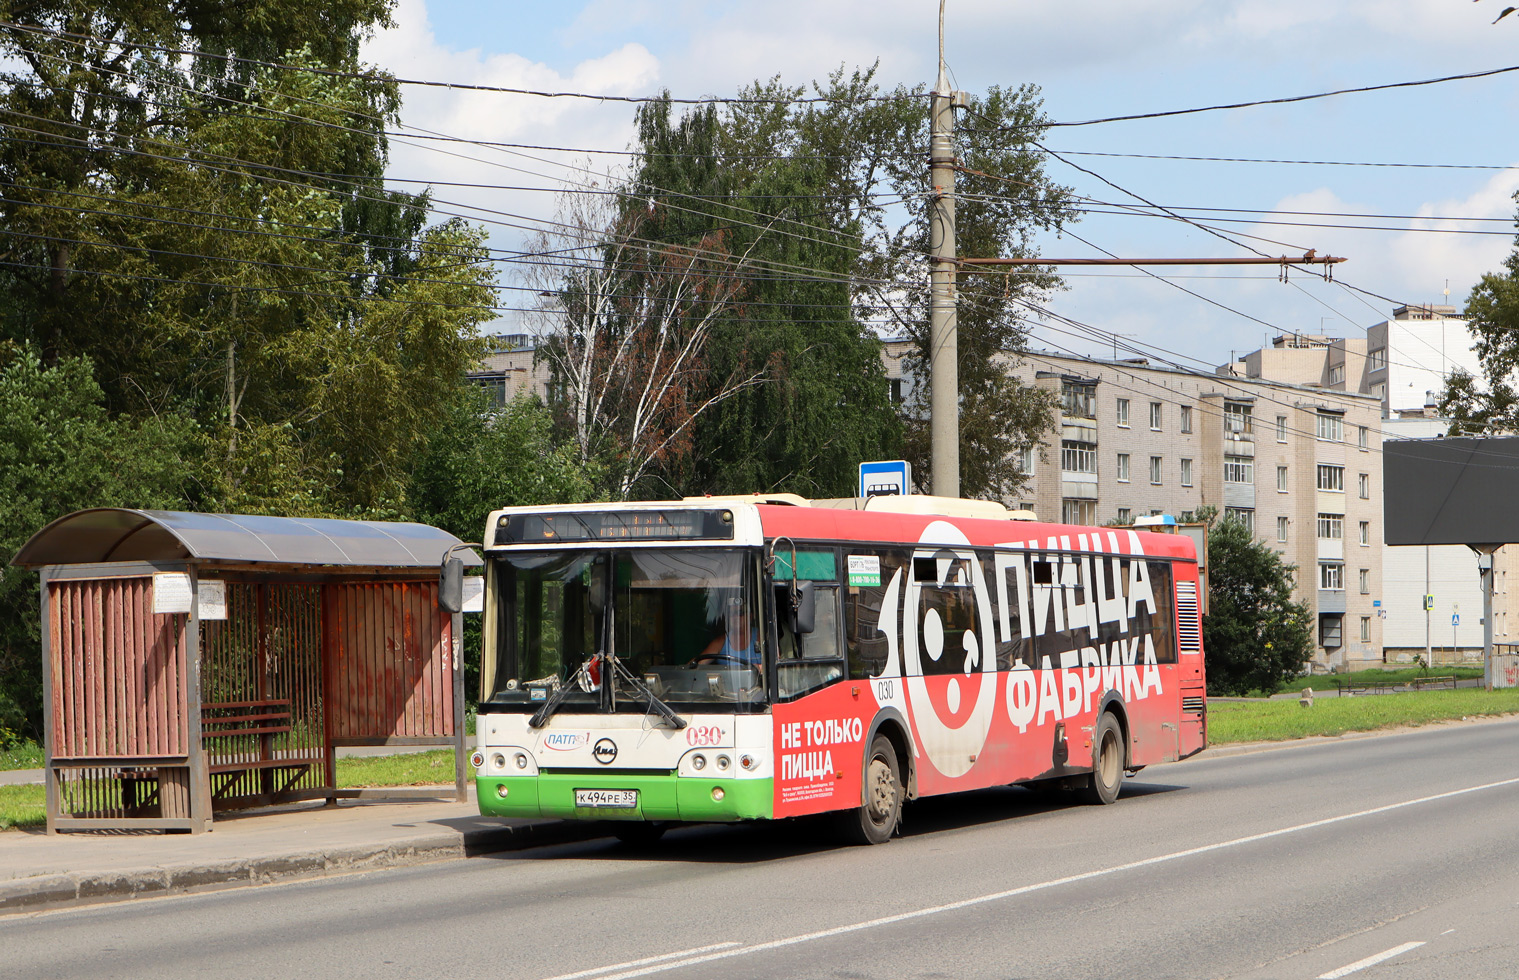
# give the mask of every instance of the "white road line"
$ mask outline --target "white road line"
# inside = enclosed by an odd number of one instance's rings
[[[1348,975],[1390,959],[1417,948],[1425,944],[1424,942],[1409,942],[1399,946],[1363,959],[1321,975],[1317,980],[1337,980]]]
[[[600,980],[624,980],[724,959],[782,948],[998,901],[1052,888],[1164,863],[1419,805],[1491,789],[1519,784],[1519,777],[1413,799],[1185,850],[1008,890],[819,931],[719,951],[616,973],[595,972]],[[634,964],[618,964],[603,969],[613,970]]]
[[[615,964],[556,976],[546,980],[577,980],[581,978],[596,977],[602,974],[623,969],[657,963],[664,961],[741,946],[739,942],[731,941]]]

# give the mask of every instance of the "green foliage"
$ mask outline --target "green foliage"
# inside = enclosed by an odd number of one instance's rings
[[[85,359],[67,358],[45,367],[33,349],[11,347],[0,365],[0,554],[6,561],[45,523],[75,510],[97,506],[160,508],[176,505],[190,491],[198,442],[193,423],[180,415],[167,415],[141,420],[111,416],[103,406],[104,397]],[[39,606],[37,574],[7,567],[0,575],[0,726],[36,739],[41,735]]]
[[[1211,701],[1208,706],[1208,731],[1210,744],[1281,740],[1310,737],[1333,737],[1353,732],[1430,724],[1467,718],[1499,716],[1519,713],[1519,689],[1494,690],[1465,689],[1343,698],[1317,698],[1310,709],[1302,707],[1297,701],[1284,699],[1243,702]]]
[[[1306,607],[1292,598],[1294,567],[1284,563],[1280,555],[1254,538],[1241,522],[1226,519],[1210,521],[1208,533],[1209,611],[1203,622],[1208,690],[1214,694],[1242,694],[1260,690],[1273,691],[1300,671],[1313,652],[1311,616]]]
[[[1484,274],[1469,296],[1465,312],[1482,372],[1481,381],[1459,368],[1449,376],[1439,399],[1440,415],[1451,419],[1450,435],[1478,435],[1496,432],[1512,432],[1519,424],[1519,395],[1514,382],[1519,365],[1519,238],[1516,247],[1504,262],[1503,271]]]

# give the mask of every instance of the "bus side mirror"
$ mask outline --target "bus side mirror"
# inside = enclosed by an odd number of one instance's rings
[[[462,613],[464,600],[463,593],[463,561],[458,558],[449,558],[442,565],[439,582],[438,601],[440,608],[449,613]]]
[[[816,602],[812,581],[803,581],[798,584],[797,589],[791,593],[793,624],[795,634],[799,636],[814,633]]]

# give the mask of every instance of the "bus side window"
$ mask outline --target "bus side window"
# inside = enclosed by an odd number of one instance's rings
[[[882,673],[888,660],[888,638],[879,629],[886,593],[895,575],[902,572],[904,581],[899,583],[897,602],[901,602],[909,565],[908,553],[900,551],[868,552],[850,549],[849,554],[868,555],[877,558],[879,570],[878,581],[872,585],[852,585],[848,587],[844,606],[846,647],[850,677],[857,679],[876,677]]]
[[[1027,599],[1020,594],[1026,587],[1026,567],[1023,554],[1012,554],[1013,564],[1007,564],[1003,572],[1005,579],[1005,603],[1002,583],[997,581],[997,564],[995,554],[986,554],[983,559],[986,581],[998,613],[995,618],[997,670],[1006,671],[1020,662],[1034,666],[1031,640],[1023,635],[1022,610]],[[1004,622],[1008,629],[1008,635],[1003,635]],[[1004,564],[1009,560],[1004,552]]]

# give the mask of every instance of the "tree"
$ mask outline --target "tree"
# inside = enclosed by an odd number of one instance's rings
[[[87,360],[67,357],[46,367],[34,349],[0,345],[0,554],[6,561],[44,524],[71,511],[90,506],[171,507],[183,498],[197,474],[190,463],[197,436],[189,418],[171,415],[139,421],[108,414]],[[0,573],[0,726],[37,738],[41,736],[40,613],[37,574],[6,567]]]
[[[1242,695],[1255,691],[1273,691],[1299,674],[1313,651],[1312,618],[1306,606],[1292,598],[1295,567],[1285,563],[1277,552],[1256,539],[1242,522],[1229,518],[1215,521],[1213,513],[1201,515],[1208,523],[1209,611],[1202,624],[1209,694]]]
[[[675,119],[668,101],[645,105],[639,112],[639,156],[625,208],[646,207],[645,237],[686,248],[716,233],[731,253],[744,256],[744,268],[730,271],[742,288],[732,308],[713,326],[705,391],[716,391],[728,378],[763,376],[764,381],[721,401],[697,421],[695,442],[700,448],[660,474],[668,485],[690,492],[793,491],[809,497],[854,494],[857,462],[894,454],[899,430],[888,395],[878,336],[859,316],[856,300],[862,233],[861,202],[875,206],[867,180],[881,151],[872,132],[886,129],[857,85],[839,75],[829,82],[826,108],[792,102],[801,92],[773,81],[743,89],[740,101],[721,110],[704,106]]]
[[[444,406],[435,392],[452,386],[480,354],[476,327],[493,314],[482,233],[459,223],[424,229],[426,197],[384,191],[385,129],[400,107],[396,84],[383,74],[358,72],[358,39],[387,16],[387,0],[345,0],[317,6],[274,0],[251,13],[197,0],[172,9],[143,2],[107,6],[48,0],[14,12],[0,32],[0,48],[30,68],[0,81],[0,102],[31,136],[0,145],[0,179],[8,184],[0,218],[13,233],[0,288],[11,337],[38,345],[45,362],[82,355],[113,368],[101,377],[107,409],[140,417],[182,411],[201,423],[205,472],[192,501],[199,508],[284,513],[394,513],[402,504],[408,462]]]
[[[1055,423],[1055,397],[1012,378],[1009,371],[1028,344],[1028,312],[1062,284],[1050,268],[1024,267],[1018,271],[994,274],[961,274],[957,277],[961,495],[1013,502],[1028,477],[1018,462]],[[973,97],[957,128],[962,163],[956,190],[956,235],[959,254],[985,258],[1028,257],[1034,254],[1033,235],[1040,230],[1058,230],[1074,218],[1067,189],[1049,181],[1037,141],[1048,121],[1042,114],[1036,86],[1024,85],[1016,89],[991,88],[984,96]],[[905,412],[906,451],[921,489],[927,491],[931,474],[929,295],[920,257],[929,250],[926,176],[921,168],[897,170],[893,180],[910,203],[914,220],[898,232],[885,263],[901,281],[912,314],[904,323],[914,344],[903,369],[918,381]],[[928,145],[927,116],[915,117],[912,142]]]
[[[717,404],[760,381],[764,370],[744,374],[742,368],[715,382],[707,358],[713,332],[743,289],[737,277],[745,259],[729,254],[722,233],[707,232],[692,247],[653,243],[644,238],[645,213],[620,207],[607,196],[570,191],[562,195],[556,231],[539,234],[532,250],[541,260],[529,269],[528,278],[557,300],[535,316],[542,322],[540,356],[548,361],[555,383],[555,403],[564,435],[583,465],[604,473],[607,493],[626,500],[655,469],[669,470],[690,453],[698,421]],[[569,263],[551,261],[549,257],[578,252],[586,257]]]
[[[1503,271],[1484,274],[1468,298],[1465,313],[1482,373],[1482,384],[1465,371],[1455,370],[1447,380],[1439,401],[1439,412],[1452,420],[1451,435],[1474,435],[1513,430],[1519,426],[1519,396],[1515,389],[1515,379],[1519,366],[1519,241],[1505,262]]]

